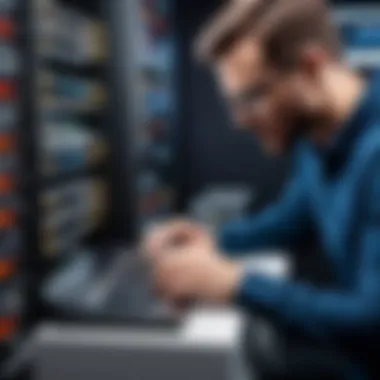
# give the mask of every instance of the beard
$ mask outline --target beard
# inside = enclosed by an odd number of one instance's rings
[[[321,134],[331,122],[331,117],[327,107],[314,107],[313,109],[306,107],[302,107],[298,104],[291,109],[288,109],[283,120],[286,124],[284,136],[284,146],[287,151],[291,150],[299,141],[307,139],[310,140],[318,140],[317,136]]]

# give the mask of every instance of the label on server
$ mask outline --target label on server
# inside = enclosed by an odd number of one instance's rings
[[[13,172],[17,171],[18,165],[18,161],[16,157],[12,155],[2,155],[0,158],[0,171],[1,175],[3,173]],[[0,111],[1,113],[1,109]],[[1,197],[1,193],[0,195]]]
[[[21,247],[21,234],[19,230],[16,229],[7,231],[0,230],[0,260],[16,259],[19,255]]]
[[[13,279],[0,283],[0,342],[8,342],[16,336],[19,330],[21,317],[23,310],[23,293],[21,283],[18,278],[13,278]]]
[[[2,103],[0,101],[0,132],[4,132],[3,131],[7,132],[15,128],[15,126],[17,122],[17,109],[15,105]]]
[[[1,58],[0,63],[0,77],[6,77],[13,76],[17,75],[20,71],[20,67],[19,56],[16,50],[11,46],[7,44],[0,44],[0,54]],[[0,18],[0,29],[1,27],[1,16]],[[1,38],[1,33],[0,36]]]
[[[13,194],[6,194],[8,195],[0,194],[0,210],[7,209],[11,209],[17,212],[21,212],[21,206],[20,201],[16,194],[12,193]]]
[[[10,13],[15,11],[19,3],[19,0],[0,0],[0,14]]]

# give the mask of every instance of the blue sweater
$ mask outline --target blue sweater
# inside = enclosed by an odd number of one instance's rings
[[[359,368],[360,378],[372,378],[370,352],[380,347],[380,108],[380,77],[371,83],[352,118],[341,130],[331,145],[323,151],[319,150],[309,142],[302,142],[295,150],[295,165],[293,179],[282,200],[257,216],[228,224],[221,231],[221,244],[226,252],[237,253],[251,252],[256,249],[283,248],[296,241],[308,230],[313,229],[317,232],[335,268],[336,287],[329,289],[316,288],[309,284],[287,280],[277,280],[264,276],[247,274],[241,283],[237,301],[248,311],[261,312],[282,325],[292,327],[326,341],[349,358],[355,368]],[[375,344],[373,348],[368,347],[370,343]]]

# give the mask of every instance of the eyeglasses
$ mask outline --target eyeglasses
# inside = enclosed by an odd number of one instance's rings
[[[235,110],[246,110],[251,108],[260,104],[264,101],[268,99],[271,94],[273,90],[273,85],[267,82],[259,84],[253,84],[245,89],[240,93],[232,97],[229,97],[228,101],[231,107]]]

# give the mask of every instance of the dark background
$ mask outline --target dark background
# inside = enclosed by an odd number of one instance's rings
[[[181,60],[179,64],[181,72],[181,81],[180,86],[183,92],[182,117],[180,128],[187,133],[183,138],[186,142],[185,146],[186,162],[188,166],[186,173],[185,198],[188,198],[210,185],[222,183],[227,184],[250,184],[260,198],[254,204],[264,204],[273,199],[280,189],[284,181],[287,164],[287,159],[276,159],[265,157],[260,150],[254,139],[250,134],[236,130],[231,123],[212,77],[206,68],[200,66],[192,59],[191,52],[192,42],[196,36],[199,29],[216,8],[223,2],[219,0],[199,1],[185,1],[178,2],[177,9],[177,26]]]

